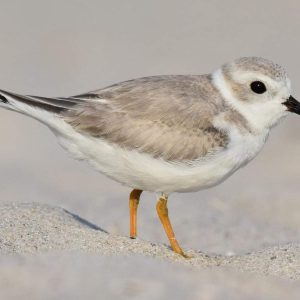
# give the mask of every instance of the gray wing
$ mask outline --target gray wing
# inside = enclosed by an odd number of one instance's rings
[[[221,96],[211,83],[210,75],[192,76],[178,76],[158,76],[142,78],[124,82],[96,91],[68,98],[75,103],[68,109],[64,109],[60,113],[64,120],[80,133],[103,139],[126,149],[132,149],[169,161],[188,161],[198,159],[225,148],[228,142],[228,138],[225,132],[220,131],[213,126],[213,117],[220,113],[225,107]]]

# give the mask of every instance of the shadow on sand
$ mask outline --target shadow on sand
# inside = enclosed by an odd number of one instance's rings
[[[95,230],[98,230],[107,234],[109,233],[105,230],[92,223],[85,219],[84,219],[77,215],[65,209],[63,209],[65,213],[66,213],[72,216],[75,220],[88,227]]]

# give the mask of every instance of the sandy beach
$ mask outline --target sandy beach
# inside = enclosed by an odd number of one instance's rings
[[[139,239],[133,240],[129,238],[110,234],[99,227],[64,209],[35,203],[9,204],[0,206],[0,283],[1,295],[6,299],[17,299],[24,294],[29,299],[37,299],[46,294],[49,299],[79,299],[86,297],[92,298],[99,294],[104,299],[130,298],[147,299],[171,297],[180,300],[184,295],[192,299],[231,299],[281,299],[288,293],[290,299],[297,299],[300,292],[299,284],[300,274],[300,244],[284,244],[240,255],[226,255],[206,253],[190,249],[185,250],[192,258],[185,259],[172,252],[168,246]]]

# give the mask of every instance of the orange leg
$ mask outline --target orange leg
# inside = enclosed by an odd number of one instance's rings
[[[167,196],[162,196],[158,201],[156,207],[158,215],[166,233],[172,248],[174,252],[175,252],[185,257],[187,257],[179,245],[175,237],[175,235],[173,231],[172,226],[170,222],[168,214],[167,201]]]
[[[142,190],[134,189],[130,194],[129,202],[130,216],[130,238],[135,239],[137,234],[137,210],[141,193],[142,193]]]

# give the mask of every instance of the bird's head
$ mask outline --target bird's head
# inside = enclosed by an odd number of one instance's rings
[[[251,127],[259,131],[264,129],[268,129],[277,124],[279,120],[290,112],[300,114],[300,103],[291,96],[291,84],[286,72],[282,67],[268,60],[257,57],[244,57],[224,65],[218,70],[214,72],[213,76],[215,85],[225,99],[233,108],[241,113],[248,121]]]

